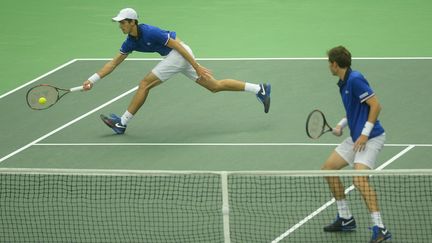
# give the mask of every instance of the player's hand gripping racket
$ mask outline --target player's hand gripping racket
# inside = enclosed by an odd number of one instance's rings
[[[319,110],[314,110],[308,115],[306,123],[306,132],[308,136],[309,137],[313,139],[317,139],[325,133],[333,131],[332,130],[332,129],[327,122],[325,117],[323,113]]]
[[[55,104],[64,96],[69,93],[83,90],[83,86],[79,86],[68,89],[59,88],[51,85],[46,84],[43,84],[32,87],[27,93],[26,96],[27,103],[30,108],[36,110],[43,110],[49,108]]]

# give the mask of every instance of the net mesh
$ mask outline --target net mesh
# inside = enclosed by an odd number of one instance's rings
[[[229,210],[229,239],[224,238],[223,192],[220,173],[150,174],[121,174],[69,173],[24,171],[15,172],[0,170],[0,242],[271,242],[352,242],[367,242],[372,234],[368,228],[373,224],[360,192],[351,185],[355,174],[338,172],[345,186],[350,208],[357,222],[356,231],[349,233],[325,233],[322,228],[334,220],[337,210],[323,174],[315,173],[297,175],[290,172],[273,174],[253,173],[229,173],[227,183]],[[368,180],[377,193],[384,223],[393,235],[393,242],[430,242],[432,225],[432,171],[420,172],[392,171],[384,173],[374,173]]]
[[[0,182],[0,242],[223,242],[220,208],[221,198],[220,176],[214,175],[126,176],[53,175],[40,174],[2,174]]]
[[[230,203],[230,216],[231,238],[233,242],[271,242],[286,232],[291,232],[284,237],[280,237],[280,242],[365,242],[369,240],[372,234],[368,228],[372,226],[372,220],[360,192],[352,186],[353,176],[342,176],[341,179],[347,189],[346,197],[357,224],[355,232],[337,233],[323,232],[323,227],[333,222],[337,213],[336,204],[332,202],[332,197],[326,180],[322,177],[270,176],[236,176],[229,179]],[[385,225],[393,235],[393,242],[430,242],[432,235],[432,214],[431,210],[432,202],[432,177],[428,175],[384,175],[375,175],[369,178],[369,182],[377,192],[380,209]],[[300,223],[304,223],[297,228],[296,225]]]

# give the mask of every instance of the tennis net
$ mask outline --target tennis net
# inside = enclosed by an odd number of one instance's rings
[[[96,170],[48,169],[16,169],[0,168],[0,242],[349,242],[367,242],[372,234],[368,228],[371,224],[370,215],[359,192],[352,184],[353,176],[367,176],[378,195],[379,204],[385,225],[392,233],[394,242],[429,242],[432,237],[432,170],[398,170],[357,172],[351,171],[223,172],[204,172]],[[334,220],[337,210],[324,176],[340,176],[346,188],[345,192],[357,224],[356,231],[348,233],[325,233],[322,228]]]

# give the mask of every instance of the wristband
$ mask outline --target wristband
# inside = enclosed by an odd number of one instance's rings
[[[94,74],[90,77],[88,79],[90,82],[94,84],[95,83],[99,80],[101,79],[99,75],[96,73]]]
[[[372,123],[368,121],[367,121],[364,126],[363,130],[362,130],[361,134],[369,137],[370,134],[374,126],[374,123]]]
[[[342,119],[341,119],[337,125],[340,126],[341,126],[342,129],[346,127],[348,123],[347,118],[345,117]]]

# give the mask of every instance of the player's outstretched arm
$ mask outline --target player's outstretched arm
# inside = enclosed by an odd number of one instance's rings
[[[127,54],[118,53],[112,60],[108,62],[96,73],[91,76],[88,80],[84,81],[83,86],[84,90],[89,90],[93,88],[94,83],[103,78],[109,74],[120,64],[126,59],[127,55]]]

